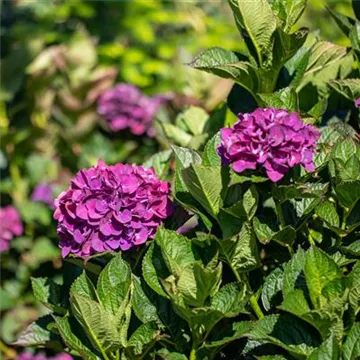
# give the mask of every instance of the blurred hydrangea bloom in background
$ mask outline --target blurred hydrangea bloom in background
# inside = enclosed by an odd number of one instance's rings
[[[355,105],[356,107],[360,107],[360,98],[359,98],[355,101]]]
[[[234,172],[240,173],[248,169],[255,170],[258,164],[264,167],[268,176],[271,181],[276,182],[283,178],[287,171],[300,163],[307,171],[314,171],[313,158],[320,133],[316,127],[303,123],[298,114],[294,112],[290,113],[285,110],[281,110],[273,108],[264,109],[260,108],[251,113],[238,114],[239,120],[230,128],[225,128],[221,129],[221,143],[218,148],[218,152],[222,159],[223,165],[227,165],[232,164]]]
[[[31,200],[37,202],[42,202],[46,204],[51,208],[54,208],[53,188],[51,184],[42,183],[42,184],[37,185],[34,189],[31,196]]]
[[[54,217],[58,222],[58,233],[60,237],[60,245],[63,257],[71,253],[81,256],[86,256],[96,253],[106,251],[127,250],[134,246],[142,244],[154,236],[158,227],[172,212],[173,205],[169,198],[170,186],[168,182],[158,180],[153,168],[146,169],[141,166],[117,164],[113,166],[107,165],[100,159],[97,165],[89,169],[79,171],[71,183],[69,189],[61,193],[55,201],[55,209]]]
[[[0,253],[9,250],[10,246],[10,241],[16,236],[20,236],[23,232],[23,227],[20,216],[17,210],[12,206],[8,206],[0,209]]]
[[[162,95],[151,97],[144,95],[136,86],[123,83],[121,83],[113,88],[106,90],[100,97],[98,105],[98,112],[108,123],[112,131],[117,132],[127,128],[135,135],[141,135],[146,134],[150,136],[154,136],[153,119],[156,113],[164,102],[170,99],[170,95]]]
[[[73,357],[70,355],[66,353],[61,353],[55,356],[51,357],[47,357],[44,353],[34,354],[33,354],[29,352],[24,352],[18,355],[17,354],[16,360],[73,360]]]

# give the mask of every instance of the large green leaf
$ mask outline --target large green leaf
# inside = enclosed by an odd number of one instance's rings
[[[321,344],[319,348],[315,349],[310,355],[307,360],[338,360],[340,357],[340,351],[339,344],[335,336],[331,335]]]
[[[359,358],[360,356],[360,322],[356,322],[352,327],[349,332],[343,345],[342,351],[342,355],[344,360],[355,360]]]
[[[131,282],[131,270],[129,264],[122,259],[121,254],[117,254],[107,265],[100,274],[97,284],[97,290],[99,298],[105,309],[114,315],[115,315],[123,303],[127,298]]]
[[[208,269],[197,263],[189,265],[182,269],[176,285],[178,293],[187,305],[198,307],[202,307],[208,297],[214,295],[218,290],[221,282],[222,268],[222,263],[219,263],[215,269]]]
[[[212,216],[216,217],[222,204],[222,198],[221,194],[223,190],[227,185],[227,182],[224,173],[227,169],[220,166],[210,166],[212,167],[191,164],[189,168],[184,169],[182,172],[182,176],[187,188],[191,194]]]
[[[206,143],[203,154],[203,165],[210,166],[217,166],[221,165],[221,159],[217,152],[217,149],[220,144],[221,140],[221,138],[220,133],[217,133]]]
[[[154,291],[158,294],[164,297],[168,297],[163,288],[160,282],[159,278],[164,279],[168,277],[169,273],[166,264],[162,256],[160,247],[154,243],[152,243],[143,259],[142,266],[142,274],[146,282],[150,287]]]
[[[33,291],[35,297],[47,307],[55,312],[61,314],[65,314],[66,310],[60,304],[61,286],[56,283],[50,279],[44,278],[31,278],[31,282]]]
[[[260,266],[260,259],[255,237],[251,229],[251,227],[248,223],[244,223],[241,229],[240,233],[228,239],[224,240],[218,240],[220,248],[220,255],[231,267],[237,271],[249,271],[254,269]]]
[[[273,306],[278,305],[279,301],[279,297],[281,300],[281,292],[283,284],[283,273],[282,268],[278,267],[271,272],[266,278],[264,283],[262,287],[261,298],[263,306],[266,311],[269,311]]]
[[[149,323],[143,324],[139,326],[131,336],[128,343],[128,347],[133,347],[134,349],[134,353],[137,355],[141,355],[143,352],[144,346],[156,341],[158,336],[159,336],[160,331],[156,328],[156,323],[150,322]]]
[[[280,109],[286,109],[289,111],[298,111],[299,109],[298,99],[296,91],[292,87],[287,87],[271,94],[259,94],[259,96],[265,103],[267,107],[274,107]]]
[[[279,18],[282,20],[284,29],[286,31],[290,31],[292,27],[297,21],[301,16],[306,7],[307,0],[275,0],[271,2],[272,8]]]
[[[179,277],[185,267],[195,262],[195,257],[194,253],[192,249],[192,244],[191,240],[173,231],[160,227],[156,235],[155,240],[161,249],[161,252],[167,266],[171,273]]]
[[[178,115],[176,119],[176,125],[192,135],[203,135],[205,126],[209,118],[209,114],[205,110],[200,107],[191,106],[183,112]]]
[[[70,289],[70,296],[79,295],[88,298],[92,300],[97,300],[97,295],[96,290],[93,284],[87,275],[85,271],[83,271],[83,273],[75,280]]]
[[[155,154],[148,159],[148,160],[143,163],[143,166],[147,168],[152,167],[153,167],[159,179],[165,179],[167,175],[170,165],[170,161],[172,153],[172,151],[170,150],[166,150]]]
[[[346,79],[342,80],[333,80],[329,82],[329,85],[336,91],[345,97],[352,101],[354,101],[360,98],[360,79]]]
[[[313,246],[306,252],[304,271],[305,269],[305,277],[307,286],[309,290],[310,298],[314,307],[320,309],[324,305],[326,301],[323,297],[322,292],[323,288],[331,281],[341,276],[341,271],[335,262],[328,255],[318,248]]]
[[[329,226],[337,228],[340,226],[340,219],[338,213],[337,215],[336,207],[332,202],[326,201],[321,203],[317,206],[315,211],[318,216],[326,222]]]
[[[46,315],[31,323],[20,335],[14,344],[14,345],[27,347],[32,346],[49,346],[50,342],[58,341],[61,339],[57,335],[51,332],[47,327],[52,324],[54,320],[51,315]]]
[[[262,66],[272,49],[273,34],[277,26],[277,20],[267,0],[242,1],[240,0],[230,0],[230,4],[233,11],[236,23],[241,32],[245,32],[249,38],[252,46],[250,47],[248,42],[249,50],[257,60],[259,65]]]
[[[78,328],[78,324],[74,322],[74,319],[67,316],[63,317],[64,318],[54,316],[55,321],[60,334],[64,342],[70,349],[74,350],[80,354],[82,358],[92,360],[98,360],[102,358],[96,355],[96,351],[91,346],[87,339],[88,338],[83,339],[75,332],[79,330]]]
[[[335,191],[340,203],[343,207],[348,208],[350,209],[354,207],[356,203],[360,200],[360,181],[346,181],[336,186]]]
[[[71,307],[73,314],[84,330],[93,346],[100,352],[105,352],[118,350],[123,345],[121,342],[119,333],[116,327],[116,321],[114,316],[108,312],[98,303],[92,300],[76,295],[71,298]],[[109,292],[108,295],[112,295]]]
[[[249,62],[241,61],[241,58],[235,53],[216,47],[207,50],[196,57],[190,65],[194,68],[214,74],[224,78],[229,78],[250,91],[256,91],[258,85],[258,81],[256,71]]]
[[[305,263],[305,251],[300,248],[292,258],[285,266],[284,268],[283,289],[282,287],[284,298],[289,293],[295,289],[300,289],[307,292],[307,289],[304,271]]]
[[[225,317],[234,317],[245,310],[245,303],[247,299],[246,292],[246,287],[244,283],[229,283],[221,288],[211,299],[211,307],[216,310],[221,312]]]
[[[132,302],[132,307],[136,316],[141,322],[146,323],[154,321],[159,321],[156,308],[151,302],[148,297],[145,293],[142,287],[142,279],[137,277],[133,276],[134,290],[133,295],[131,300]]]
[[[312,352],[313,348],[319,345],[320,340],[317,335],[315,328],[314,330],[307,324],[301,320],[289,315],[269,315],[258,321],[249,334],[249,339],[261,341],[266,343],[270,343],[280,347],[287,351],[293,356],[298,359],[305,359]]]

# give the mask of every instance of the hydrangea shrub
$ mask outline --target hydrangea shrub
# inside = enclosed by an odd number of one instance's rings
[[[16,236],[22,235],[23,231],[23,227],[19,213],[15,207],[11,206],[7,206],[0,209],[0,226],[1,230],[0,241],[0,252],[8,251],[10,247],[10,241]]]

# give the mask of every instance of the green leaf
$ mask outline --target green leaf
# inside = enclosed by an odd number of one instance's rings
[[[77,333],[79,329],[77,324],[70,318],[66,316],[62,318],[60,317],[54,316],[54,319],[57,325],[58,330],[64,342],[70,349],[74,350],[80,354],[82,358],[92,360],[97,360],[102,359],[96,355],[90,344],[87,339],[83,340]]]
[[[258,78],[255,69],[247,62],[241,61],[241,58],[237,54],[218,47],[215,47],[207,50],[196,57],[189,65],[194,68],[208,72],[219,76],[223,78],[229,78],[250,91],[256,91],[258,84]]]
[[[208,269],[197,263],[193,263],[182,269],[177,282],[177,289],[179,293],[183,298],[184,302],[188,305],[198,307],[202,307],[208,297],[214,295],[218,290],[221,282],[222,268],[222,263],[219,263],[215,269]]]
[[[352,27],[355,23],[354,19],[351,18],[335,11],[333,10],[329,7],[325,8],[327,9],[333,18],[336,22],[339,27],[347,37],[348,37]]]
[[[340,219],[338,213],[337,215],[336,207],[333,203],[328,201],[324,201],[317,206],[315,210],[315,213],[330,226],[333,227],[338,228],[340,225]]]
[[[251,232],[251,227],[248,223],[244,223],[239,234],[236,235],[229,239],[223,240],[218,240],[220,247],[220,255],[230,266],[238,271],[249,271],[254,269],[260,266],[260,260],[257,246],[255,237],[252,231]]]
[[[97,301],[97,295],[96,290],[93,284],[86,274],[85,270],[73,283],[70,289],[70,296],[80,295],[80,296],[93,300]]]
[[[60,340],[60,338],[55,334],[48,330],[48,326],[53,323],[53,319],[50,315],[46,315],[31,323],[20,335],[16,341],[13,345],[26,347],[33,346],[49,346],[49,343]]]
[[[208,166],[220,166],[221,164],[221,159],[217,152],[217,149],[221,142],[221,138],[220,133],[217,133],[206,143],[203,154],[203,165]]]
[[[61,286],[57,284],[50,279],[44,278],[31,278],[31,282],[33,291],[35,297],[47,307],[57,313],[62,314],[66,314],[66,309],[60,306],[60,302]]]
[[[331,80],[329,83],[330,87],[332,88],[343,96],[352,101],[354,101],[360,98],[360,79],[346,79],[342,80]]]
[[[256,216],[253,220],[253,225],[254,231],[258,239],[261,243],[266,244],[273,240],[283,246],[291,246],[295,240],[296,236],[296,230],[291,226],[286,226],[282,229],[276,232],[272,230],[268,224],[259,220]]]
[[[192,196],[212,215],[216,218],[222,204],[222,198],[221,193],[223,189],[227,184],[223,174],[226,169],[219,166],[206,167],[206,166],[192,164],[190,167],[182,171],[182,176],[185,183]]]
[[[192,138],[192,136],[180,128],[175,126],[175,125],[168,123],[161,123],[163,129],[165,133],[165,134],[169,141],[184,147],[188,146]]]
[[[320,347],[316,349],[312,352],[308,358],[308,360],[338,360],[340,357],[340,350],[338,342],[335,336],[331,335],[320,345]]]
[[[185,267],[195,262],[195,257],[192,248],[192,244],[191,240],[173,231],[160,227],[156,235],[155,240],[159,246],[163,257],[167,266],[171,273],[175,275],[179,277]]]
[[[266,343],[270,343],[280,347],[287,351],[296,358],[301,359],[305,359],[310,354],[314,347],[319,346],[319,341],[313,329],[307,324],[301,320],[289,315],[269,315],[258,321],[257,323],[250,332],[249,338],[253,340],[263,341]]]
[[[298,20],[301,16],[305,9],[306,8],[307,0],[274,0],[271,4],[274,11],[277,15],[283,22],[285,31],[290,31],[292,27]]]
[[[274,107],[280,109],[285,109],[289,111],[299,111],[298,97],[296,92],[292,87],[287,87],[276,92],[272,94],[259,94],[259,96],[265,103],[267,107]]]
[[[353,360],[358,359],[359,356],[360,358],[360,323],[358,322],[353,325],[348,334],[342,348],[342,355],[344,360]]]
[[[152,322],[148,322],[139,326],[131,336],[128,343],[127,347],[132,347],[134,348],[134,352],[137,356],[143,353],[144,346],[152,342],[152,341],[156,341],[156,337],[159,335],[160,331],[156,328],[156,323]]]
[[[329,42],[323,41],[318,41],[312,46],[311,51],[304,77],[315,74],[319,71],[325,69],[323,68],[333,64],[342,58],[346,56],[347,52],[346,48]]]
[[[306,252],[305,263],[305,277],[307,286],[309,290],[310,298],[314,307],[320,309],[325,303],[322,293],[323,288],[331,281],[341,276],[341,272],[339,268],[333,260],[326,254],[321,250],[313,246]]]
[[[176,125],[192,135],[203,135],[205,126],[209,118],[209,114],[203,109],[195,106],[191,106],[183,112],[178,115],[176,119]]]
[[[153,290],[158,294],[162,296],[167,298],[168,296],[163,289],[159,279],[160,278],[164,279],[168,277],[169,273],[164,260],[161,253],[159,246],[152,242],[143,260],[142,265],[142,272],[144,279],[149,286]]]
[[[335,191],[341,205],[346,208],[351,209],[360,199],[360,181],[346,181],[337,186],[336,185]]]
[[[307,292],[307,288],[304,271],[305,263],[305,251],[300,248],[292,258],[285,266],[284,269],[283,287],[283,291],[284,299],[288,294],[295,289],[300,289]]]
[[[188,360],[188,358],[183,354],[178,353],[174,352],[169,352],[169,350],[164,348],[164,349],[159,350],[156,354],[162,359],[165,360]]]
[[[264,283],[262,287],[261,298],[264,309],[268,311],[275,305],[280,301],[278,299],[280,296],[283,284],[283,273],[282,268],[278,267],[271,272],[266,278]]]
[[[241,313],[245,311],[245,304],[247,299],[246,292],[246,287],[244,283],[229,283],[224,286],[212,297],[211,302],[211,308],[221,312],[224,316],[229,318],[234,317]]]
[[[243,204],[247,217],[250,222],[253,217],[254,217],[257,209],[259,199],[259,195],[256,189],[256,187],[252,185],[245,193],[243,199]]]
[[[250,52],[256,58],[259,65],[262,66],[272,49],[273,34],[277,26],[277,20],[267,0],[242,1],[240,0],[230,0],[230,4],[233,11],[237,27],[238,27],[241,32],[245,32],[248,36],[251,42],[251,46],[247,43]]]
[[[131,282],[131,274],[130,265],[122,259],[121,254],[118,254],[110,261],[100,274],[97,283],[97,290],[99,298],[106,310],[115,315],[123,303],[127,298]]]
[[[102,353],[117,350],[122,346],[119,333],[117,330],[115,317],[109,313],[98,303],[92,300],[76,295],[70,299],[72,312],[86,333],[90,341],[96,349]],[[111,289],[107,294],[111,296]]]
[[[148,160],[144,162],[143,167],[148,168],[153,167],[159,179],[166,179],[167,175],[170,165],[170,161],[172,153],[172,151],[170,150],[166,150],[155,154],[148,159]]]
[[[132,298],[132,307],[136,316],[142,323],[146,323],[154,321],[160,322],[158,317],[156,308],[151,302],[148,297],[145,293],[142,287],[142,279],[141,279],[133,275],[134,290]]]

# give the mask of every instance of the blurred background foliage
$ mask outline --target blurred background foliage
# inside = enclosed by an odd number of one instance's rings
[[[1,256],[1,312],[2,320],[0,330],[2,354],[9,358],[15,358],[16,354],[10,346],[20,331],[45,310],[34,304],[30,289],[30,276],[48,276],[53,273],[55,280],[61,282],[56,272],[62,265],[58,249],[55,225],[52,219],[52,211],[47,205],[30,201],[30,194],[38,183],[52,183],[55,196],[66,187],[71,177],[78,169],[94,165],[100,157],[109,163],[122,162],[142,163],[161,148],[162,141],[144,137],[134,137],[125,131],[119,134],[109,133],[96,111],[97,100],[102,91],[121,81],[137,85],[147,94],[175,93],[173,100],[159,116],[169,123],[182,122],[179,114],[191,105],[198,105],[210,113],[224,100],[231,87],[231,83],[185,66],[201,51],[219,45],[228,50],[242,51],[242,44],[233,22],[230,9],[225,1],[163,1],[159,0],[99,1],[71,0],[13,0],[1,2],[1,67],[0,110],[1,148],[0,158],[2,206],[13,203],[20,212],[25,226],[24,235],[14,240],[10,252]],[[346,15],[353,16],[349,0],[310,0],[299,26],[307,26],[323,38],[345,46],[350,44],[325,9],[325,5]],[[200,114],[205,120],[207,114]]]

